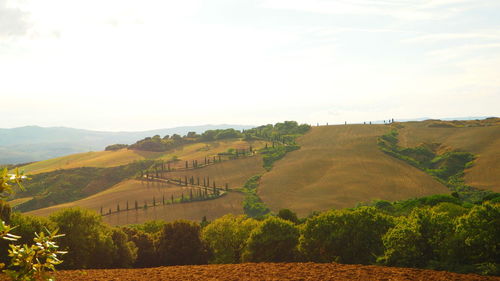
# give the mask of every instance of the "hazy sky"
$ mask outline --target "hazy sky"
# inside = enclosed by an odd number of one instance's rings
[[[441,117],[500,115],[500,0],[262,0],[258,1],[218,0],[153,1],[149,0],[0,0],[0,127],[7,128],[27,125],[62,126],[103,130],[142,130],[186,125],[232,123],[257,125],[289,120],[311,123],[333,123],[354,122],[392,118]]]

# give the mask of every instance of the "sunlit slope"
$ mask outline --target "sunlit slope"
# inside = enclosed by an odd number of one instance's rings
[[[429,143],[440,143],[444,145],[443,149],[458,149],[475,154],[477,158],[473,167],[465,171],[465,180],[467,184],[475,187],[489,189],[500,193],[500,122],[491,123],[491,126],[479,127],[429,127],[436,122],[430,121],[426,122],[414,122],[402,123],[404,127],[399,130],[399,143],[401,146],[412,147],[424,142]]]
[[[251,177],[255,175],[264,173],[263,163],[261,155],[258,155],[249,157],[217,163],[200,169],[198,169],[165,173],[166,177],[177,179],[178,178],[184,179],[185,176],[189,177],[193,176],[195,180],[199,177],[202,183],[204,177],[209,177],[211,182],[215,181],[217,186],[223,186],[227,183],[230,188],[238,187],[242,187],[245,182]]]
[[[231,192],[217,199],[211,200],[161,206],[153,208],[142,209],[125,212],[114,213],[103,217],[104,221],[112,225],[121,225],[142,223],[149,220],[161,220],[172,221],[182,219],[200,221],[204,215],[210,221],[229,213],[236,214],[243,214],[242,204],[244,196],[242,193]]]
[[[80,200],[62,204],[27,212],[29,214],[45,216],[61,209],[76,206],[94,210],[100,212],[100,208],[102,207],[105,214],[110,209],[115,212],[119,203],[121,210],[126,209],[126,203],[128,200],[129,208],[133,208],[136,200],[138,201],[138,206],[143,206],[146,200],[150,205],[154,196],[157,202],[161,201],[164,195],[166,200],[170,200],[172,195],[176,198],[180,197],[183,192],[186,197],[189,192],[187,188],[173,185],[134,180],[126,180],[106,190]]]
[[[377,137],[387,132],[389,128],[384,125],[339,125],[331,126],[314,127],[309,133],[299,139],[301,149],[288,154],[281,160],[276,162],[273,169],[262,177],[259,194],[265,203],[274,211],[284,208],[292,209],[302,216],[307,215],[312,211],[317,211],[334,208],[354,207],[358,202],[376,199],[396,200],[422,196],[438,193],[449,193],[448,189],[430,176],[400,160],[396,159],[381,152],[377,145]]]
[[[68,169],[82,167],[113,167],[127,164],[137,160],[152,159],[158,159],[169,160],[175,156],[182,160],[202,160],[205,156],[214,155],[220,152],[226,151],[230,148],[237,148],[241,149],[251,147],[256,148],[264,146],[264,142],[258,141],[246,142],[248,141],[236,140],[228,140],[188,144],[175,149],[164,152],[154,152],[123,149],[116,151],[106,151],[79,153],[38,162],[36,162],[19,168],[29,174],[34,174],[53,171],[59,169]],[[184,162],[178,162],[178,165],[184,165]]]

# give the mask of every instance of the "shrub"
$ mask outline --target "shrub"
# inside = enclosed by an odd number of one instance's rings
[[[494,204],[487,202],[481,205],[473,207],[468,214],[460,218],[459,219],[457,225],[457,233],[459,237],[464,243],[467,256],[467,261],[478,266],[485,263],[497,263],[497,267],[500,260],[500,204]]]
[[[135,262],[137,258],[137,254],[138,250],[133,241],[129,241],[127,234],[122,230],[118,228],[112,228],[111,235],[114,246],[114,251],[112,267],[131,267]]]
[[[155,247],[155,242],[153,234],[148,233],[138,229],[128,227],[124,227],[123,230],[127,235],[129,240],[133,242],[137,248],[137,258],[134,264],[134,267],[151,267],[159,265],[158,258]]]
[[[196,223],[183,220],[179,220],[169,223],[167,223],[159,234],[157,247],[160,263],[163,265],[180,265],[203,264],[208,263],[209,254],[206,246],[200,238],[200,226]]]
[[[453,236],[453,222],[447,214],[436,212],[428,208],[414,209],[411,214],[398,220],[397,224],[384,235],[383,240],[385,250],[384,255],[378,260],[386,265],[395,266],[422,267],[437,264],[442,261],[447,251],[446,249],[450,240]]]
[[[299,222],[299,218],[298,220],[297,214],[292,211],[288,209],[281,209],[276,216],[282,219],[287,220],[294,223],[294,224],[298,224]]]
[[[251,231],[260,223],[253,219],[242,216],[236,216],[229,214],[215,220],[205,227],[202,232],[202,238],[209,245],[213,252],[212,263],[237,263],[241,262],[241,256]]]
[[[114,246],[109,227],[103,224],[102,219],[97,213],[88,210],[77,208],[70,208],[55,213],[49,217],[62,232],[69,234],[61,240],[61,249],[71,251],[65,258],[65,262],[64,267],[73,269],[82,268],[105,268],[111,266],[113,263]]]
[[[354,263],[367,264],[375,261],[375,257],[383,253],[383,248],[382,237],[393,224],[391,217],[383,214],[372,207],[362,207],[353,211],[349,210],[336,210],[328,211],[317,216],[308,219],[303,228],[299,247],[302,253],[310,260],[318,262],[330,262],[334,261],[346,263]]]
[[[278,262],[295,261],[297,258],[297,247],[299,236],[299,230],[293,223],[276,217],[269,217],[261,223],[251,232],[247,242],[247,246],[244,252],[242,259],[246,262]]]

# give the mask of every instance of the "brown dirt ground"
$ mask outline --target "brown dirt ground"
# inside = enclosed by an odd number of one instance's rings
[[[353,207],[359,202],[368,202],[375,199],[398,200],[435,194],[449,193],[448,189],[428,175],[414,167],[400,160],[383,153],[377,146],[377,138],[390,130],[390,126],[378,125],[338,125],[316,127],[298,140],[301,149],[288,153],[283,159],[276,162],[272,170],[263,176],[258,192],[263,201],[274,211],[284,208],[290,209],[297,212],[299,216],[306,216],[312,211],[320,211],[332,208],[340,208]]]
[[[136,281],[145,280],[271,280],[371,280],[401,281],[406,280],[444,280],[448,281],[469,280],[500,280],[500,277],[490,277],[471,274],[460,274],[441,271],[375,266],[347,265],[332,263],[325,264],[307,263],[247,263],[242,264],[187,266],[176,266],[140,269],[117,269],[60,271],[55,274],[56,279],[60,281],[107,280],[132,280]],[[8,280],[0,275],[0,280]]]

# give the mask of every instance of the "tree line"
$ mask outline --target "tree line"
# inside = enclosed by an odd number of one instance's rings
[[[210,222],[204,220],[200,223],[182,220],[173,222],[153,221],[138,225],[111,227],[102,222],[101,216],[91,211],[76,208],[59,211],[48,218],[43,218],[17,214],[11,215],[10,224],[20,226],[12,231],[29,241],[33,232],[56,228],[67,235],[59,239],[62,250],[69,250],[59,268],[147,267],[165,265],[254,262],[332,262],[412,267],[446,270],[464,273],[499,274],[500,238],[500,193],[481,203],[474,204],[458,201],[447,195],[435,196],[411,206],[404,202],[377,202],[372,206],[361,206],[357,208],[316,212],[305,218],[299,219],[291,210],[282,210],[274,215],[270,213],[257,219],[242,215],[227,215]],[[406,212],[395,212],[401,208],[406,205]]]
[[[120,144],[115,144],[107,146],[104,150],[111,151],[126,148],[130,149],[161,152],[169,150],[180,146],[186,144],[227,139],[242,138],[245,140],[263,140],[278,141],[284,143],[288,143],[293,142],[295,136],[306,133],[311,127],[305,123],[300,125],[295,121],[286,121],[282,123],[269,124],[246,130],[239,131],[232,128],[226,129],[207,130],[201,134],[194,132],[189,132],[183,136],[177,134],[161,136],[157,135],[139,140],[132,145]]]

